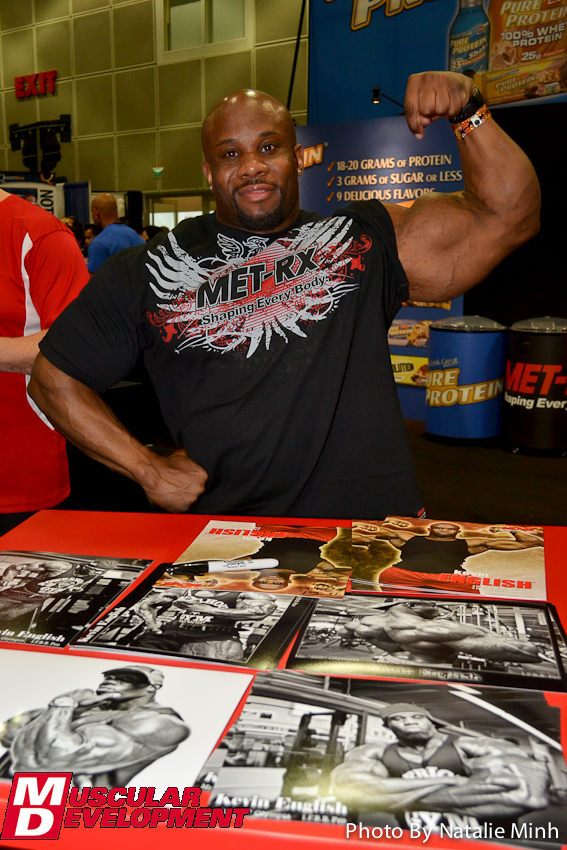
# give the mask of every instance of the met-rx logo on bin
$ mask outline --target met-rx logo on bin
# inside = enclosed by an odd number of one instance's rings
[[[58,839],[64,816],[72,773],[15,773],[13,780],[1,836],[2,839],[20,839],[24,838],[45,839]]]

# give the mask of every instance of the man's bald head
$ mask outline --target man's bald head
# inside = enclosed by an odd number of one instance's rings
[[[225,126],[235,112],[245,115],[260,115],[271,121],[275,120],[288,130],[290,137],[290,142],[292,146],[296,144],[296,136],[293,118],[284,104],[265,92],[251,89],[241,89],[226,96],[213,107],[203,122],[201,138],[203,151],[207,160],[207,148],[211,137],[220,129]]]
[[[109,193],[101,193],[92,198],[91,205],[92,216],[94,222],[103,228],[109,224],[119,221],[117,203],[115,197]]]
[[[303,168],[302,149],[297,144],[293,119],[283,104],[264,92],[245,89],[228,95],[216,105],[205,120],[202,130],[202,142],[205,159],[203,171],[215,196],[217,218],[224,224],[256,233],[269,233],[284,229],[294,222],[299,213],[299,193],[297,179]]]

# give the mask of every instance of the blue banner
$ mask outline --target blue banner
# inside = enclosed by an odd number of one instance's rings
[[[305,169],[300,183],[301,205],[327,216],[338,206],[355,201],[375,199],[385,202],[408,204],[423,195],[461,190],[464,184],[456,139],[447,121],[436,121],[427,128],[423,139],[417,139],[410,131],[404,117],[394,117],[297,127],[298,141],[303,145]]]
[[[377,85],[390,97],[403,103],[407,79],[411,74],[427,70],[453,70],[471,74],[490,105],[510,103],[535,103],[565,100],[567,95],[567,0],[483,0],[427,0],[310,0],[309,122],[313,123],[397,115],[401,108],[385,99],[378,105],[372,104],[372,88]]]

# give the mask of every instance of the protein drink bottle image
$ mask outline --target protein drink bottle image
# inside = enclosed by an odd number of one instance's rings
[[[448,44],[448,70],[463,73],[471,76],[475,73],[488,70],[490,22],[485,12],[482,0],[459,0],[457,13],[449,29]]]

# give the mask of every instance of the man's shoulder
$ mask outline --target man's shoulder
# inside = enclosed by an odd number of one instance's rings
[[[380,759],[383,755],[386,749],[391,745],[397,743],[390,741],[378,741],[376,742],[364,744],[354,748],[347,754],[345,761],[354,761]]]
[[[322,216],[317,213],[301,210],[300,218],[296,226],[312,225],[316,228],[321,228],[325,229],[328,225],[332,226],[338,219],[348,219],[361,233],[368,232],[379,238],[381,244],[395,244],[395,234],[393,222],[388,207],[377,200],[358,201],[336,208],[329,216]]]
[[[180,714],[173,709],[152,701],[145,704],[136,706],[117,713],[116,718],[111,721],[113,727],[130,735],[132,739],[149,746],[161,746],[168,741],[178,743],[188,735],[189,731]]]
[[[112,268],[118,273],[119,269],[124,269],[121,263],[129,263],[132,259],[129,252],[133,252],[134,259],[145,254],[146,242],[133,231],[132,232],[137,239],[125,239],[121,233],[117,235],[113,225],[109,225],[93,239],[88,247],[88,269],[93,275],[107,260],[114,263]],[[118,225],[117,228],[126,228],[126,225]]]
[[[122,728],[129,728],[134,724],[139,731],[141,729],[148,730],[144,725],[148,721],[152,729],[156,722],[163,722],[157,720],[158,716],[165,719],[167,717],[172,719],[181,720],[181,716],[172,708],[161,705],[156,702],[152,701],[144,704],[127,707],[121,712],[116,712],[116,716],[112,721],[112,725]]]
[[[213,213],[188,217],[181,221],[170,231],[175,237],[179,241],[187,239],[201,239],[207,236],[212,236],[215,229],[216,218]]]
[[[104,244],[108,241],[111,236],[112,231],[108,231],[110,226],[108,226],[105,228],[92,239],[88,247],[89,254],[93,245],[97,247]]]
[[[356,201],[342,207],[335,209],[332,215],[333,217],[340,216],[349,218],[364,226],[376,228],[393,234],[393,225],[391,217],[386,206],[377,200],[368,200],[366,201]]]

